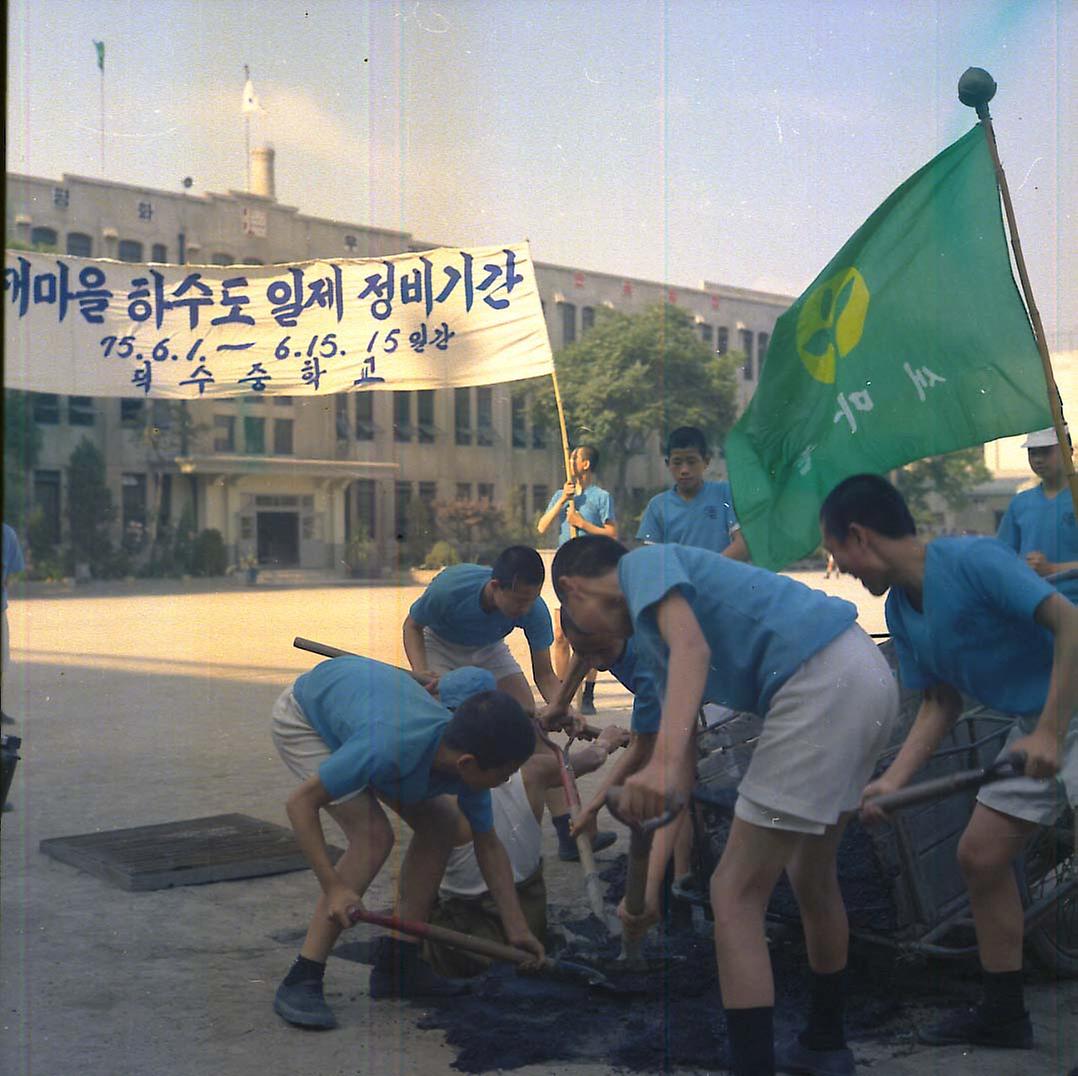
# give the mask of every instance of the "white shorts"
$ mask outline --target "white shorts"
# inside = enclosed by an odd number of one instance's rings
[[[290,686],[278,698],[273,706],[271,732],[276,749],[287,767],[301,782],[318,775],[320,764],[333,753],[329,746],[312,726],[295,698]],[[343,803],[358,796],[365,789],[358,789],[332,802],[336,804]]]
[[[522,670],[503,641],[476,648],[450,643],[434,633],[429,627],[424,627],[423,632],[427,655],[429,671],[441,675],[464,666],[475,666],[488,670],[499,681],[513,675],[523,675]]]
[[[820,835],[843,814],[856,809],[879,756],[890,741],[898,707],[898,689],[888,663],[867,634],[856,623],[802,665],[774,695],[748,769],[740,785],[735,812],[740,819],[759,826]]]

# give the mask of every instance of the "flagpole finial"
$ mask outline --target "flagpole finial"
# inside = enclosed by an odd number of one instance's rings
[[[962,75],[958,84],[958,92],[959,100],[965,105],[975,108],[980,119],[985,119],[989,117],[988,102],[994,97],[997,87],[996,82],[986,70],[975,67],[969,67]]]

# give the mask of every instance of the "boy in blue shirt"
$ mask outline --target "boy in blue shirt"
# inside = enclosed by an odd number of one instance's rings
[[[703,432],[694,427],[680,427],[670,434],[667,440],[665,461],[675,482],[675,486],[653,497],[646,508],[636,536],[638,541],[655,544],[673,543],[702,548],[742,561],[751,559],[733,508],[731,487],[728,481],[706,481],[704,475],[712,460]]]
[[[1030,468],[1041,480],[1041,484],[1015,495],[999,525],[997,537],[1021,556],[1039,576],[1046,577],[1078,569],[1078,528],[1073,500],[1064,471],[1063,451],[1054,427],[1029,433],[1023,445],[1027,449]],[[1058,590],[1072,602],[1078,602],[1078,573],[1073,577],[1057,582]],[[1071,452],[1069,433],[1065,451]]]
[[[447,796],[452,794],[471,827],[477,861],[498,908],[509,941],[542,959],[543,947],[529,930],[517,897],[508,857],[494,831],[490,790],[506,780],[535,752],[535,734],[531,719],[511,696],[492,690],[491,674],[479,669],[459,669],[440,678],[441,701],[457,706],[453,714],[406,672],[357,655],[329,659],[298,678],[274,705],[272,733],[279,754],[302,783],[287,800],[287,812],[299,843],[323,890],[298,957],[276,993],[274,1008],[288,1022],[310,1028],[333,1028],[337,1023],[323,996],[324,964],[340,932],[352,923],[351,913],[387,859],[395,839],[384,809],[388,806],[414,830],[401,867],[398,916],[425,922],[457,836],[458,813]],[[419,956],[419,945],[396,937],[382,937],[370,980],[370,997],[411,997],[459,992],[459,986],[439,977]],[[349,839],[346,852],[332,865],[319,816],[324,808]]]
[[[1078,799],[1078,722],[1072,719],[1078,705],[1078,609],[997,540],[983,537],[939,538],[927,543],[917,537],[915,525],[901,494],[881,476],[855,475],[836,486],[823,503],[820,518],[824,542],[843,570],[856,576],[874,596],[889,592],[885,611],[898,656],[900,677],[905,687],[924,692],[922,704],[905,742],[888,770],[865,789],[864,816],[870,822],[884,818],[870,797],[902,787],[923,766],[962,711],[962,691],[993,708],[1015,715],[1015,724],[1003,750],[1026,752],[1025,776],[984,786],[958,849],[958,861],[968,885],[982,969],[983,1000],[976,1009],[953,1014],[919,1032],[920,1040],[932,1044],[968,1043],[1011,1048],[1031,1048],[1033,1031],[1024,1006],[1022,975],[1023,915],[1013,864],[1032,833]]]
[[[545,533],[555,520],[559,521],[559,547],[572,537],[587,534],[605,535],[616,539],[617,533],[613,500],[608,492],[597,484],[596,472],[599,460],[599,451],[592,446],[582,445],[575,448],[569,460],[575,481],[567,481],[562,489],[554,494],[537,524],[539,534]],[[559,678],[564,679],[569,666],[570,648],[562,629],[560,616],[556,613],[554,620],[554,667]],[[596,714],[594,703],[595,668],[590,668],[587,673],[580,713],[589,716]]]
[[[740,788],[730,836],[710,884],[717,960],[735,1075],[754,1076],[774,1072],[773,1013],[774,989],[764,928],[765,906],[784,869],[798,898],[812,972],[811,1011],[802,1046],[811,1062],[837,1073],[853,1072],[853,1060],[844,1039],[842,985],[848,950],[848,928],[836,871],[837,845],[897,716],[897,693],[887,662],[855,622],[856,607],[792,580],[702,549],[676,545],[646,546],[629,553],[614,540],[588,537],[567,542],[555,557],[552,580],[564,606],[582,631],[632,636],[638,657],[662,689],[661,720],[650,760],[624,783],[623,810],[638,822],[661,815],[668,793],[688,798],[693,778],[693,735],[703,699],[764,716],[763,730]],[[639,934],[659,918],[652,894],[641,918],[621,913],[627,933]],[[648,875],[660,875],[664,866],[652,856]]]

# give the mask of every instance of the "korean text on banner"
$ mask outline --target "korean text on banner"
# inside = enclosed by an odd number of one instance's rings
[[[279,266],[149,266],[7,250],[5,262],[5,386],[10,389],[102,397],[143,396],[175,399],[256,394],[303,396],[364,389],[416,389],[498,383],[550,374],[554,365],[528,244],[500,248],[444,249],[373,259],[310,262]]]
[[[851,238],[806,291],[777,322],[756,393],[725,444],[737,514],[754,562],[776,570],[813,551],[819,543],[818,511],[825,496],[843,478],[862,472],[883,473],[905,463],[1051,424],[1040,360],[1028,316],[1011,273],[994,170],[983,131],[976,126],[901,185]]]

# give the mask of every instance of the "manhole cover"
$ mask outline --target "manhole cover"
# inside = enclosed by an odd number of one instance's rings
[[[262,876],[307,869],[307,863],[290,829],[241,814],[227,814],[176,822],[43,840],[39,849],[47,855],[133,892]],[[330,847],[331,857],[336,860],[343,850]]]

